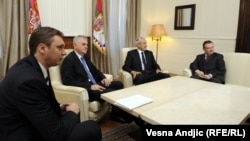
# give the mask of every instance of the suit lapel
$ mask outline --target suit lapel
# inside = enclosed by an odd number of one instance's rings
[[[53,106],[53,107],[58,114],[59,116],[61,112],[61,110],[59,104],[56,99],[54,93],[53,89],[51,84],[49,71],[48,70],[49,84],[51,85],[47,86],[47,85],[42,72],[42,68],[41,70],[39,63],[38,65],[38,62],[34,56],[30,55],[29,57],[29,61],[32,65],[39,73],[40,74],[42,75],[40,76],[43,81],[44,79],[44,83],[46,86],[46,90],[47,88],[48,93],[47,93],[52,106]]]
[[[85,76],[87,77],[87,73],[84,68],[82,63],[75,52],[73,50],[72,52],[72,59],[76,61],[76,68],[80,69],[78,73],[80,73]],[[88,67],[90,66],[88,65],[86,57],[84,57],[85,60]]]

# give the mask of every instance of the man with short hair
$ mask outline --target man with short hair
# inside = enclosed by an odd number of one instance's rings
[[[100,96],[101,94],[115,90],[121,89],[123,88],[123,84],[119,81],[114,81],[107,79],[103,73],[98,69],[95,66],[91,61],[89,57],[86,55],[88,50],[88,39],[86,36],[82,35],[78,35],[74,37],[73,42],[74,50],[67,55],[63,61],[61,67],[61,73],[63,84],[68,85],[81,87],[85,88],[88,92],[90,100],[91,101],[95,100],[99,101],[101,100]]]
[[[148,50],[147,49],[147,43],[145,38],[143,37],[139,37],[136,41],[136,43],[137,49],[132,50],[128,52],[126,57],[125,62],[122,68],[124,70],[128,72],[132,75],[133,79],[133,83],[136,85],[142,84],[148,82],[154,81],[170,77],[170,75],[161,71],[160,67],[155,60],[152,52]]]
[[[224,76],[226,71],[225,64],[223,57],[223,55],[218,53],[214,52],[214,45],[212,41],[208,40],[207,40],[203,42],[203,49],[204,53],[202,54],[197,55],[194,61],[190,64],[190,68],[192,72],[192,74],[191,78],[199,79],[217,83],[225,84],[225,78]]]
[[[64,55],[66,54],[64,49],[65,45],[62,32],[56,29],[49,27],[41,27],[34,30],[30,37],[29,43],[30,55],[19,61],[10,68],[0,85],[0,140],[3,141],[81,141],[85,140],[100,141],[102,137],[101,134],[101,130],[99,126],[96,122],[91,120],[82,122],[80,122],[79,111],[80,113],[79,106],[75,103],[71,103],[59,104],[56,99],[51,85],[50,85],[48,69],[52,66],[58,65],[62,60]]]
[[[107,79],[103,73],[99,70],[96,67],[91,61],[89,57],[86,55],[88,50],[88,39],[86,36],[82,35],[78,35],[74,37],[73,42],[74,50],[67,55],[63,61],[62,65],[61,66],[61,73],[63,84],[73,86],[83,87],[84,88],[88,91],[89,99],[91,101],[97,100],[102,102],[101,95],[111,91],[118,90],[123,88],[123,84],[119,81],[114,81]],[[121,122],[125,123],[131,121],[129,121],[125,118],[128,117],[126,113],[114,106],[112,106],[111,120],[112,119]]]

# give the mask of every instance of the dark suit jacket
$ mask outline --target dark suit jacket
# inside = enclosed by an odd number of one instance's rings
[[[23,59],[15,64],[8,72],[4,79],[0,85],[0,141],[39,141],[43,140],[50,141],[63,141],[70,133],[72,129],[76,124],[80,122],[79,116],[72,112],[66,112],[64,116],[61,115],[61,110],[59,104],[55,98],[54,93],[51,87],[47,86],[41,69],[37,61],[34,56],[28,56]]]
[[[61,75],[63,83],[63,84],[68,85],[77,86],[85,88],[89,91],[92,84],[89,80],[88,76],[81,62],[78,57],[74,51],[73,51],[67,55],[63,61],[62,65],[61,66]],[[90,71],[97,82],[99,82],[103,79],[105,78],[104,74],[97,69],[86,55],[84,58],[88,66]]]
[[[122,69],[130,73],[131,73],[132,69],[134,71],[138,71],[142,72],[142,67],[141,63],[142,64],[139,53],[138,53],[137,49],[136,49],[129,51],[127,54],[124,65],[123,65]],[[147,71],[156,71],[156,69],[160,69],[160,67],[156,62],[155,60],[152,52],[148,50],[145,50],[145,55],[147,63]]]
[[[205,61],[205,54],[203,54],[197,55],[195,60],[190,64],[190,68],[192,72],[192,74],[195,74],[195,70],[199,69],[200,70],[204,72],[206,74],[212,74],[214,78],[216,78],[223,81],[224,83],[224,75],[226,71],[224,59],[223,55],[218,53],[214,53],[207,59],[209,60]]]

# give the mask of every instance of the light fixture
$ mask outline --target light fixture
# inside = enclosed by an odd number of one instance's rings
[[[157,44],[156,49],[156,63],[158,59],[158,41],[161,41],[161,37],[167,34],[166,33],[166,32],[163,24],[155,24],[154,26],[153,24],[149,35],[152,36],[152,40],[156,40]]]

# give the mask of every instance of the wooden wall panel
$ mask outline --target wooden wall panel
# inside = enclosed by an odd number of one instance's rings
[[[249,10],[250,5],[250,1],[248,0],[241,0],[240,3],[239,19],[238,24],[237,40],[236,45],[236,52],[243,52],[250,53],[250,20],[250,8]]]
[[[65,45],[65,49],[73,49],[73,40],[74,36],[65,36],[64,39]],[[90,48],[92,43],[91,42],[90,37],[88,37],[88,51],[87,56],[91,57],[91,48]]]

